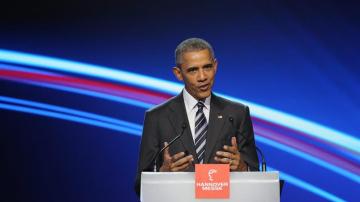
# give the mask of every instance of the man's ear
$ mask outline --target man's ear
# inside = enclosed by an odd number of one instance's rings
[[[172,70],[173,72],[173,73],[179,81],[183,81],[183,76],[182,78],[181,69],[179,67],[175,66],[175,68],[174,66]]]
[[[215,74],[217,72],[218,60],[217,62],[216,58],[214,58],[214,66]]]

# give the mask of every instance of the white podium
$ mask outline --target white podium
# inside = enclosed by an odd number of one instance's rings
[[[141,194],[140,198],[142,202],[188,202],[192,201],[201,202],[214,202],[212,201],[221,202],[243,202],[241,201],[250,202],[280,202],[279,172],[276,171],[272,172],[230,172],[230,199],[195,199],[195,173],[191,172],[144,172],[142,173],[141,182]]]

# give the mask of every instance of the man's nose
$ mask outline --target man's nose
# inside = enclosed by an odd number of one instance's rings
[[[200,69],[199,72],[198,77],[198,81],[205,81],[207,79],[207,75],[204,70]]]

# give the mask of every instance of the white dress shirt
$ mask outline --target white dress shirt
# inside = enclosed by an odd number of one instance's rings
[[[198,107],[197,106],[198,100],[188,93],[186,89],[184,87],[183,93],[183,97],[185,105],[187,115],[190,126],[191,131],[194,142],[195,142],[195,122],[196,112],[198,111]],[[209,124],[209,120],[210,106],[211,94],[210,96],[206,98],[204,103],[205,107],[203,109],[204,114],[208,124]]]

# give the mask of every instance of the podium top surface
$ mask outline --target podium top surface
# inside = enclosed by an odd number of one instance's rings
[[[194,181],[195,172],[142,172],[142,176],[141,178],[143,182],[150,181],[170,181],[168,180],[174,181],[172,180],[181,181]],[[279,180],[279,172],[277,171],[272,171],[268,172],[230,172],[230,182],[234,182],[238,180],[244,181],[249,180]]]
[[[182,202],[187,201],[192,202],[206,202],[210,201],[223,202],[248,201],[257,202],[280,202],[279,171],[273,171],[269,172],[230,172],[230,196],[226,199],[197,199],[195,196],[195,172],[142,172],[141,183],[141,202]]]

